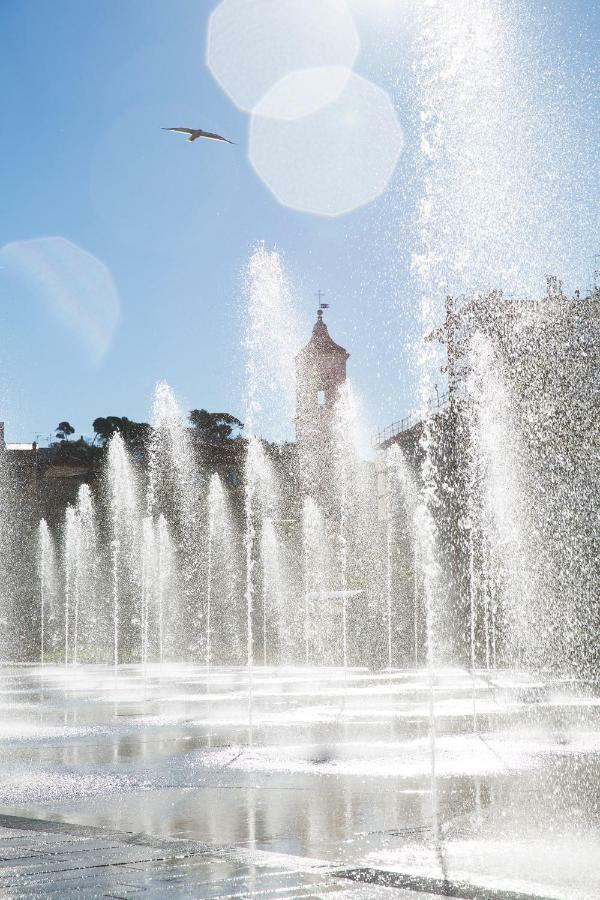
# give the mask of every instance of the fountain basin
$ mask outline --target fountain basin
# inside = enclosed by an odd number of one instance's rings
[[[474,884],[489,892],[500,890],[573,900],[596,897],[600,876],[600,698],[592,685],[546,679],[541,694],[538,679],[521,672],[467,672],[453,668],[435,672],[433,696],[437,736],[435,747],[438,840],[434,839],[430,742],[428,737],[429,677],[425,671],[255,667],[253,674],[253,729],[248,733],[248,671],[244,668],[152,665],[143,666],[3,666],[0,679],[0,702],[5,709],[0,734],[0,809],[3,813],[204,841],[216,848],[240,846],[343,866]]]

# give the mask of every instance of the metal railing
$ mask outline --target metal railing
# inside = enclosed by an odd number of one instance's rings
[[[379,446],[416,426],[422,420],[420,413],[411,412],[406,416],[383,429],[377,432],[372,438],[372,446]],[[449,400],[449,392],[447,391],[442,394],[438,394],[435,399],[431,400],[428,405],[428,409],[431,414],[436,415],[447,408]]]

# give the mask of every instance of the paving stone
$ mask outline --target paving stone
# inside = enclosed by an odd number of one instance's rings
[[[336,868],[322,861],[241,847],[212,847],[189,840],[169,840],[143,835],[123,833],[26,819],[17,827],[18,817],[12,817],[11,823],[0,829],[0,895],[15,900],[32,900],[43,897],[127,900],[142,897],[154,900],[169,897],[220,900],[259,897],[316,899],[335,894],[338,900],[373,900],[394,897],[425,899],[442,896],[480,896],[475,887],[465,894],[465,885],[442,885],[442,890],[430,879],[418,879],[378,870]],[[500,892],[496,895],[503,900],[531,900],[523,895]]]
[[[263,853],[265,866],[260,865],[261,854],[233,848],[211,848],[194,841],[154,839],[149,836],[112,832],[60,823],[0,816],[0,891],[11,898],[76,897],[134,898],[141,896],[157,899],[166,896],[220,898],[248,897],[271,895],[279,898],[320,896],[340,891],[334,881],[289,865],[290,860],[271,853]]]

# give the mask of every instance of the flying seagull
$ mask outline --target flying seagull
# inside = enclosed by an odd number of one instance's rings
[[[189,135],[188,141],[192,142],[200,138],[204,138],[212,140],[226,142],[230,144],[235,143],[218,134],[209,132],[199,129],[195,129],[183,127],[174,127],[172,128],[164,128],[161,130],[165,130]]]

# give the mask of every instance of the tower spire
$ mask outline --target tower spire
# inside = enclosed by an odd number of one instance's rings
[[[322,303],[322,297],[326,295],[319,288],[315,295],[319,301],[319,305],[317,311],[317,320],[322,321],[323,314],[323,310],[329,308],[329,303]]]
[[[346,380],[346,365],[349,353],[332,339],[323,318],[323,311],[329,304],[320,303],[309,341],[296,355],[296,436],[303,477],[312,492],[329,483],[332,464],[335,426],[335,407],[340,388]],[[319,290],[317,297],[322,297],[323,293]]]

